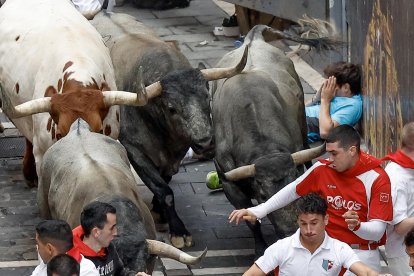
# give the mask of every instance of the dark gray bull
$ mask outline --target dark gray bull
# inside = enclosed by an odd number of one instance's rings
[[[166,256],[187,264],[197,263],[205,253],[199,257],[193,257],[169,245],[153,240],[155,236],[155,228],[153,220],[147,207],[140,197],[137,185],[131,171],[125,148],[117,141],[109,137],[91,132],[85,121],[78,121],[73,124],[68,135],[58,141],[46,152],[41,168],[42,173],[39,180],[38,203],[42,217],[60,219],[68,222],[73,228],[80,224],[80,214],[84,206],[92,201],[97,200],[112,204],[117,209],[117,224],[118,234],[114,242],[120,256],[126,266],[133,271],[143,271],[152,272],[154,264],[154,254]]]
[[[158,87],[163,91],[158,99],[150,100],[145,108],[121,108],[121,127],[119,139],[127,150],[130,162],[142,180],[154,194],[153,210],[161,215],[161,221],[168,221],[171,238],[171,243],[178,248],[192,245],[192,237],[177,214],[175,208],[173,190],[167,185],[173,175],[177,173],[182,159],[190,146],[198,154],[204,154],[212,156],[214,146],[209,104],[208,81],[232,76],[242,71],[247,57],[247,52],[238,64],[231,68],[193,69],[186,58],[175,48],[164,42],[149,29],[130,16],[123,14],[113,14],[109,16],[101,13],[91,21],[104,38],[110,50],[115,71],[117,86],[120,89],[136,87],[140,67],[142,67],[144,83],[158,82]]]
[[[244,71],[240,74],[228,79],[215,82],[212,89],[213,99],[212,111],[216,142],[216,167],[223,185],[226,196],[236,209],[247,208],[253,206],[251,199],[255,199],[260,203],[264,202],[287,184],[296,179],[303,171],[302,164],[320,155],[323,147],[309,150],[306,140],[306,126],[304,108],[304,98],[301,84],[292,62],[281,50],[271,45],[265,41],[263,35],[280,38],[290,38],[303,43],[309,43],[313,46],[326,47],[323,39],[302,39],[298,37],[292,37],[263,25],[257,25],[247,35],[243,46],[225,55],[218,64],[219,68],[231,66],[239,60],[246,46],[249,46],[249,57]],[[296,218],[291,206],[268,215],[276,231],[276,238],[281,238],[295,231],[297,227],[295,222]],[[253,224],[247,222],[249,228],[253,231],[256,245],[256,255],[262,254],[266,246],[261,232],[259,223]]]

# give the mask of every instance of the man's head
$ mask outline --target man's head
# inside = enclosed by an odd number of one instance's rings
[[[321,197],[315,193],[311,193],[300,198],[297,202],[297,206],[298,222],[300,229],[301,239],[309,244],[317,244],[322,242],[325,236],[325,227],[328,223],[329,217],[326,213],[327,211],[327,202]]]
[[[39,254],[42,259],[44,263],[48,263],[51,258],[59,254],[64,254],[73,247],[73,236],[72,231],[68,223],[64,221],[60,220],[46,220],[39,223],[36,227],[36,238],[37,246]]]
[[[404,243],[406,247],[406,253],[408,254],[409,258],[409,264],[413,271],[414,269],[414,227],[413,229],[409,231],[406,235],[404,239]]]
[[[401,139],[402,139],[402,150],[406,152],[414,152],[414,122],[409,122],[403,127]]]
[[[85,237],[89,238],[93,238],[103,248],[108,247],[110,243],[117,234],[116,223],[116,210],[111,204],[95,201],[85,206],[81,214],[81,225],[84,231]]]
[[[72,257],[63,253],[52,258],[47,265],[47,276],[79,276],[80,272],[80,266],[78,262]]]
[[[355,165],[359,158],[360,148],[360,141],[361,139],[359,134],[352,126],[346,125],[341,125],[336,127],[331,130],[326,138],[326,150],[329,154],[329,158],[332,163],[332,167],[338,172],[343,172],[351,168]]]
[[[337,84],[336,96],[345,96],[350,97],[354,95],[357,95],[361,93],[361,80],[362,70],[360,66],[354,64],[343,62],[337,62],[329,65],[324,69],[324,73],[326,77],[335,76]]]

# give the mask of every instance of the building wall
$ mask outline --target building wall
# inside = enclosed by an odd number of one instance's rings
[[[363,122],[363,136],[370,152],[377,157],[382,157],[390,150],[394,151],[400,144],[400,133],[404,123],[414,120],[414,93],[411,87],[414,80],[414,32],[410,23],[414,21],[412,14],[414,7],[414,0],[366,0],[362,1],[348,0],[346,6],[349,35],[349,44],[351,56],[351,62],[362,64],[364,77],[363,84],[364,107]]]

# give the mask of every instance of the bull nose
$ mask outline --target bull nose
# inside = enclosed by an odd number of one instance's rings
[[[214,138],[208,137],[198,140],[198,141],[192,145],[193,150],[198,154],[202,154],[204,152],[213,150],[215,145],[214,140]]]

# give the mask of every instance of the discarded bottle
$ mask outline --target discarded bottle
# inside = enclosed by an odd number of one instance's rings
[[[239,35],[241,36],[236,40],[234,42],[234,47],[237,48],[238,48],[243,45],[244,41],[244,37],[243,35]]]

